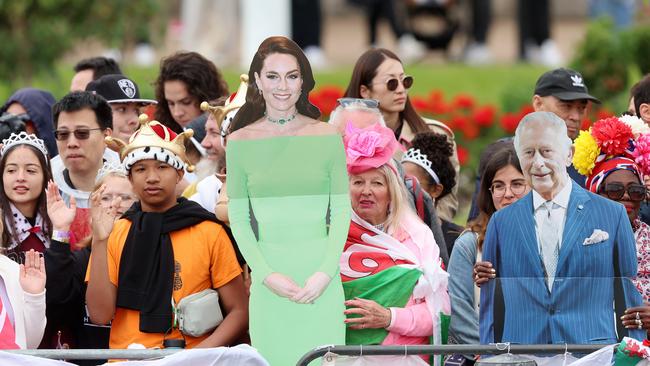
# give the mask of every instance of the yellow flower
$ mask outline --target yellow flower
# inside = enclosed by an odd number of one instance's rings
[[[573,165],[580,174],[585,176],[589,176],[594,168],[596,159],[600,153],[600,149],[596,141],[590,133],[590,131],[580,131],[579,136],[575,139],[574,144],[575,150],[573,158]]]

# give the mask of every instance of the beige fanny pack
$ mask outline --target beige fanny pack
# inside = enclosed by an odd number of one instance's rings
[[[197,337],[201,336],[215,329],[223,320],[223,315],[219,303],[219,296],[216,290],[211,289],[207,289],[185,297],[180,300],[176,305],[172,297],[172,306],[174,314],[174,326],[177,326],[181,333],[188,336]]]

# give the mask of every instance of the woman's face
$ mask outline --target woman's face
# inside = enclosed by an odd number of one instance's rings
[[[524,177],[513,165],[507,165],[497,171],[492,181],[491,188],[491,192],[493,203],[496,209],[499,210],[515,202],[530,191],[530,186],[528,186]]]
[[[190,95],[187,86],[184,81],[176,80],[165,81],[163,86],[165,99],[171,114],[174,120],[183,127],[185,127],[193,120],[203,113],[200,109],[199,102],[194,96]]]
[[[621,170],[617,170],[609,174],[601,185],[599,194],[605,198],[609,198],[605,190],[615,187],[619,189],[624,189],[625,191],[621,199],[616,200],[624,205],[630,222],[634,221],[638,216],[641,202],[631,200],[628,191],[631,186],[643,186],[638,176],[631,171],[622,169]]]
[[[3,173],[3,188],[6,196],[26,217],[34,217],[38,199],[43,192],[44,176],[44,171],[35,152],[31,149],[25,146],[19,146],[10,151],[6,159]]]
[[[378,169],[373,169],[362,173],[350,176],[350,191],[353,210],[364,220],[374,225],[380,224],[386,222],[390,199],[390,195],[386,178],[382,172]]]
[[[390,58],[386,58],[377,69],[377,73],[369,86],[362,85],[360,91],[362,97],[368,99],[375,99],[379,101],[379,107],[382,112],[394,113],[398,113],[404,110],[406,103],[407,91],[404,87],[403,82],[405,75],[403,65],[398,61]],[[397,88],[393,91],[388,90],[387,82],[392,79],[398,79]]]
[[[138,200],[136,195],[133,191],[131,184],[127,178],[118,176],[109,176],[104,179],[105,190],[100,199],[102,208],[103,208],[109,211],[115,208],[118,214],[121,215],[128,210],[128,209],[134,202]]]
[[[293,55],[281,53],[275,53],[267,56],[259,73],[255,73],[255,79],[257,87],[261,91],[266,104],[267,113],[274,114],[281,114],[292,113],[301,94],[303,81],[297,60]]]

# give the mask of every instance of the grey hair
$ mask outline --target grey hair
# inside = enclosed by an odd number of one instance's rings
[[[375,108],[370,108],[362,103],[351,103],[347,105],[338,105],[331,113],[329,118],[328,123],[334,125],[334,123],[337,119],[341,111],[356,111],[365,112],[376,116],[381,126],[386,127],[385,121],[379,109]]]
[[[539,111],[532,112],[523,117],[516,128],[514,140],[514,146],[518,156],[521,160],[522,152],[520,149],[520,137],[524,131],[532,126],[536,125],[555,129],[562,138],[563,144],[567,151],[570,151],[573,143],[567,134],[567,129],[565,121],[555,114],[551,112]]]

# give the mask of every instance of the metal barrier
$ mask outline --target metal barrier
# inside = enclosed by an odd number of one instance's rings
[[[306,366],[312,361],[323,356],[328,352],[348,356],[375,355],[410,355],[433,354],[501,354],[505,353],[522,354],[545,354],[549,353],[558,354],[562,354],[566,352],[579,353],[591,353],[609,345],[606,344],[582,344],[562,345],[558,344],[524,345],[510,345],[506,343],[501,343],[490,345],[441,345],[437,346],[429,345],[397,346],[381,346],[377,345],[361,346],[336,346],[334,345],[318,347],[308,352],[298,361],[297,366]]]
[[[79,360],[96,360],[117,359],[140,360],[158,358],[168,356],[183,350],[184,349],[92,349],[37,349],[35,350],[8,350],[2,351],[13,353],[38,357],[52,359]]]

